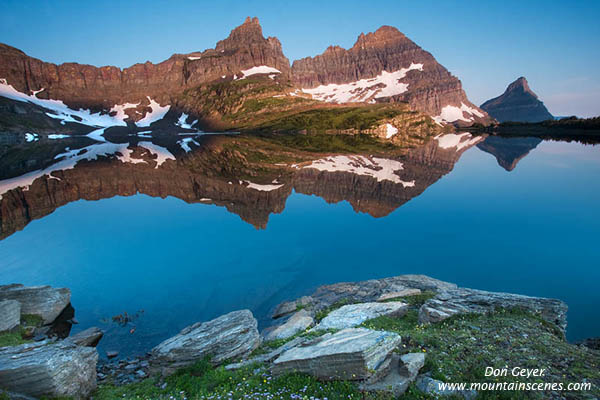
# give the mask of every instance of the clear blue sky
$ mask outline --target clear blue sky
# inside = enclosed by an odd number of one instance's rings
[[[284,1],[110,1],[37,1],[3,0],[0,22],[0,41],[21,49],[32,56],[56,63],[71,61],[96,65],[116,65],[122,67],[145,61],[160,62],[176,52],[184,53],[213,47],[247,16],[259,16],[265,36],[277,36],[282,43],[285,54],[291,60],[320,53],[331,43],[350,48],[360,33],[372,31],[385,24],[395,26],[423,48],[431,52],[439,62],[460,78],[469,98],[477,104],[502,93],[508,84],[519,76],[526,76],[531,86],[554,115],[600,116],[600,1],[493,1],[361,0],[288,2]]]

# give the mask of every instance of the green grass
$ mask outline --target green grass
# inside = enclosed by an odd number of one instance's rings
[[[20,345],[26,343],[31,343],[32,341],[23,338],[24,329],[22,327],[18,327],[12,332],[6,332],[0,333],[0,347],[15,346]]]
[[[507,377],[484,377],[484,371],[487,366],[498,368],[504,367],[547,368],[549,372],[543,381],[554,382],[581,382],[584,378],[597,384],[594,395],[598,396],[600,381],[600,355],[567,343],[557,329],[539,316],[519,309],[503,310],[484,315],[474,314],[455,316],[439,324],[425,325],[418,324],[418,313],[416,309],[412,309],[402,318],[381,317],[365,322],[363,326],[371,329],[391,331],[401,334],[403,340],[400,352],[426,352],[426,363],[423,372],[430,371],[433,378],[448,382],[514,382],[517,378]],[[546,394],[537,392],[533,393],[521,392],[482,392],[478,398],[487,399],[496,399],[545,398]]]
[[[307,375],[299,374],[289,374],[278,377],[274,377],[258,365],[249,366],[235,371],[227,371],[223,367],[213,368],[209,361],[205,359],[187,368],[181,370],[166,379],[167,386],[164,390],[157,386],[158,380],[154,378],[147,379],[143,382],[120,387],[109,385],[101,385],[92,397],[97,400],[128,399],[184,399],[242,399],[249,395],[254,399],[289,399],[296,394],[301,399],[317,398],[340,399],[360,399],[364,398],[353,383],[343,381],[321,382]],[[391,398],[387,396],[375,396],[369,398],[385,400]]]
[[[398,107],[382,106],[363,106],[361,107],[347,107],[321,108],[302,112],[282,117],[276,120],[268,122],[256,128],[256,130],[291,132],[295,132],[303,130],[314,132],[321,132],[329,130],[346,130],[351,129],[362,130],[371,129],[381,120],[395,117],[405,112]]]

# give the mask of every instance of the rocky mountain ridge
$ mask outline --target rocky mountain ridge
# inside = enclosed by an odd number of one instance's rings
[[[525,77],[520,77],[510,84],[502,95],[484,102],[480,107],[500,122],[512,121],[513,122],[539,122],[547,120],[553,120],[554,118],[548,111],[543,102],[539,100],[537,95],[531,90]]]
[[[250,77],[268,77],[273,87],[268,92],[254,93],[254,98],[275,99],[291,111],[304,107],[322,107],[331,101],[315,91],[315,87],[332,83],[346,85],[346,92],[356,92],[355,86],[359,87],[360,96],[352,95],[335,103],[407,102],[413,110],[425,113],[441,123],[471,124],[475,122],[488,123],[492,120],[482,111],[468,101],[459,81],[426,52],[393,27],[385,26],[372,33],[360,35],[355,45],[349,51],[332,46],[321,56],[299,60],[290,65],[277,38],[264,36],[258,19],[248,17],[242,25],[232,30],[228,38],[219,41],[213,49],[185,54],[175,54],[165,61],[155,64],[148,62],[122,69],[112,66],[98,67],[76,63],[52,64],[29,56],[20,50],[0,43],[0,96],[38,104],[51,110],[47,117],[62,119],[61,123],[79,123],[91,126],[124,125],[145,121],[144,126],[150,125],[170,113],[177,117],[182,111],[198,119],[198,127],[202,127],[205,119],[227,119],[228,114],[239,110],[247,98],[238,99],[234,90]],[[241,104],[225,110],[226,114],[214,111],[211,104],[199,104],[192,94],[201,90],[218,98],[224,86],[233,87],[234,91],[223,90],[234,106],[239,99]],[[236,128],[234,124],[224,124],[223,129]],[[104,124],[98,123],[98,119],[111,120]]]

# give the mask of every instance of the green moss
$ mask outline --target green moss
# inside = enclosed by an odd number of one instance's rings
[[[401,301],[408,304],[412,306],[420,307],[423,304],[428,300],[434,297],[436,293],[432,291],[425,291],[417,295],[409,296],[404,296],[388,299],[383,302],[392,302]]]
[[[32,314],[22,314],[21,317],[21,325],[24,326],[28,326],[39,327],[43,325],[43,318],[40,316]]]
[[[314,318],[316,323],[318,323],[325,318],[328,314],[337,309],[340,308],[345,305],[354,304],[358,302],[351,299],[343,299],[337,301],[329,306],[321,310],[317,311]]]
[[[6,332],[0,333],[0,347],[15,346],[20,345],[26,343],[31,343],[31,341],[23,338],[24,329],[20,327],[13,332]]]

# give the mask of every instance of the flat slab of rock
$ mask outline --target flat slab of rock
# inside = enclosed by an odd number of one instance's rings
[[[303,307],[308,305],[312,303],[312,298],[309,296],[304,296],[299,299],[295,301],[283,302],[277,306],[273,313],[272,318],[275,319],[291,314],[297,311],[299,307]]]
[[[91,327],[74,335],[67,339],[69,340],[77,345],[82,346],[96,347],[98,343],[103,336],[104,332],[96,327]]]
[[[241,358],[248,355],[260,345],[260,337],[257,327],[257,321],[249,310],[242,310],[229,313],[207,322],[200,322],[183,329],[179,334],[164,341],[152,349],[150,356],[150,365],[154,371],[159,370],[163,375],[169,375],[177,369],[191,364],[210,355],[213,364],[217,365],[227,360]]]
[[[403,290],[385,293],[380,296],[380,297],[376,300],[380,302],[398,298],[418,295],[422,293],[423,292],[419,289],[405,289]]]
[[[379,367],[387,361],[391,353],[401,342],[400,336],[394,333],[358,328],[349,328],[333,334],[329,333],[303,345],[295,347],[285,352],[273,362],[272,370],[275,375],[279,375],[289,372],[294,372],[306,373],[323,380],[365,380],[376,374]]]
[[[405,314],[408,309],[408,305],[402,302],[389,302],[385,303],[374,302],[370,303],[365,303],[346,305],[330,312],[314,329],[316,330],[339,329],[343,329],[357,326],[368,320],[381,316],[401,316]]]
[[[21,313],[41,316],[45,325],[53,322],[70,303],[71,293],[68,288],[53,288],[49,286],[36,286],[28,287],[18,284],[0,286],[0,300],[17,300],[21,305]]]
[[[14,328],[20,324],[21,305],[18,301],[14,300],[4,300],[0,302],[0,332],[10,330]]]
[[[464,313],[484,313],[503,308],[522,308],[538,314],[547,321],[556,325],[564,332],[566,328],[566,315],[568,307],[564,302],[554,299],[534,297],[498,292],[492,292],[470,289],[459,288],[440,292],[433,298],[425,302],[419,311],[419,323],[434,323],[439,322],[453,315]]]
[[[241,368],[251,364],[260,363],[264,363],[271,362],[282,354],[286,351],[292,348],[300,345],[308,341],[309,339],[302,337],[298,337],[293,339],[270,352],[253,357],[253,358],[236,363],[229,364],[225,366],[225,370],[233,370]]]
[[[373,383],[369,382],[362,385],[360,389],[371,392],[387,392],[391,393],[396,397],[402,395],[416,378],[420,369],[424,366],[425,356],[423,353],[411,353],[401,356],[393,353],[388,374],[380,380]]]
[[[314,325],[314,320],[310,314],[310,313],[305,310],[300,310],[294,314],[283,324],[279,326],[267,334],[266,340],[270,340],[285,339],[291,337],[297,333],[307,329]]]
[[[0,348],[0,388],[34,397],[71,397],[77,399],[87,398],[96,387],[96,366],[98,358],[98,354],[95,348],[77,346],[68,342],[55,342],[44,341],[36,343]]]

